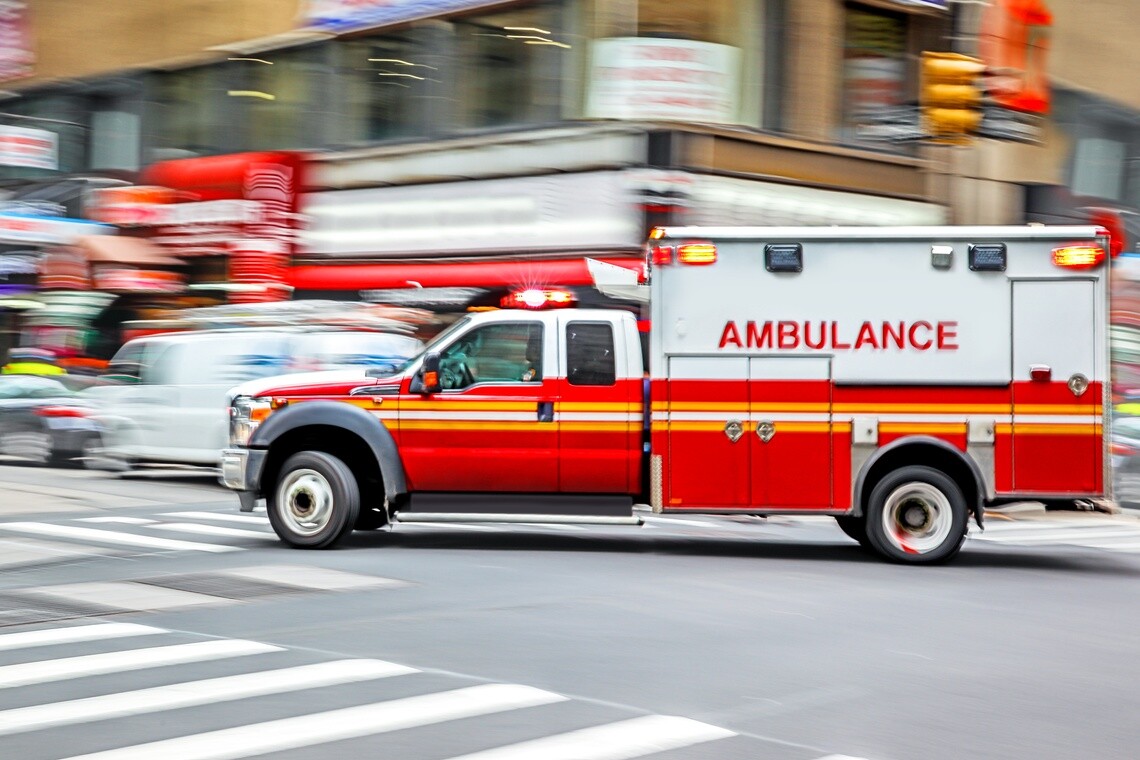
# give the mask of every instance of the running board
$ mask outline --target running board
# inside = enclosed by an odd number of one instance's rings
[[[499,513],[443,513],[421,512],[400,512],[394,516],[395,521],[401,523],[473,523],[477,522],[494,523],[596,524],[609,525],[620,525],[641,526],[644,521],[642,517],[635,515],[626,516],[527,514]]]

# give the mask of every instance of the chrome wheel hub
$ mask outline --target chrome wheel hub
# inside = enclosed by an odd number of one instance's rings
[[[922,554],[935,550],[944,543],[950,533],[952,524],[952,510],[949,500],[938,488],[923,482],[912,482],[899,485],[887,498],[882,515],[884,534],[898,548],[907,553]]]
[[[334,499],[331,485],[323,475],[311,469],[301,469],[290,472],[282,481],[278,491],[278,502],[276,506],[279,515],[291,531],[301,535],[310,536],[320,532],[328,525],[333,513]]]

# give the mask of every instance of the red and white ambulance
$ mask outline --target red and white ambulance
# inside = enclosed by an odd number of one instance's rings
[[[1108,455],[1108,236],[1100,227],[1019,227],[797,228],[658,228],[647,245],[647,282],[610,288],[649,303],[648,369],[643,366],[642,335],[630,310],[576,309],[558,292],[529,291],[509,300],[514,307],[466,315],[437,337],[422,353],[391,374],[327,373],[255,380],[231,391],[231,447],[223,453],[223,479],[249,511],[261,496],[279,538],[298,547],[329,547],[350,531],[401,522],[560,522],[639,523],[638,502],[659,513],[831,514],[849,536],[894,562],[925,563],[947,560],[960,550],[971,518],[981,525],[985,506],[1026,498],[1089,507],[1112,499]]]

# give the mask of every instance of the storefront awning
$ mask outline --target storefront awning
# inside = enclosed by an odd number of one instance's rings
[[[290,269],[289,282],[296,290],[335,291],[419,287],[428,288],[451,287],[513,287],[587,286],[593,283],[585,258],[574,259],[469,261],[438,263],[397,263],[299,265]],[[644,263],[640,257],[619,258],[610,257],[599,259],[607,263],[640,272]]]
[[[75,244],[91,263],[110,263],[143,267],[156,266],[160,267],[179,266],[184,263],[179,259],[166,255],[161,248],[144,239],[113,235],[106,236],[83,236],[78,238]]]

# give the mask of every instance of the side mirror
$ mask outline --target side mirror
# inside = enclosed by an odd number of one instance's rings
[[[441,390],[441,386],[439,374],[440,362],[440,355],[437,353],[429,353],[424,358],[421,371],[422,375],[422,392],[427,393],[436,393]]]

